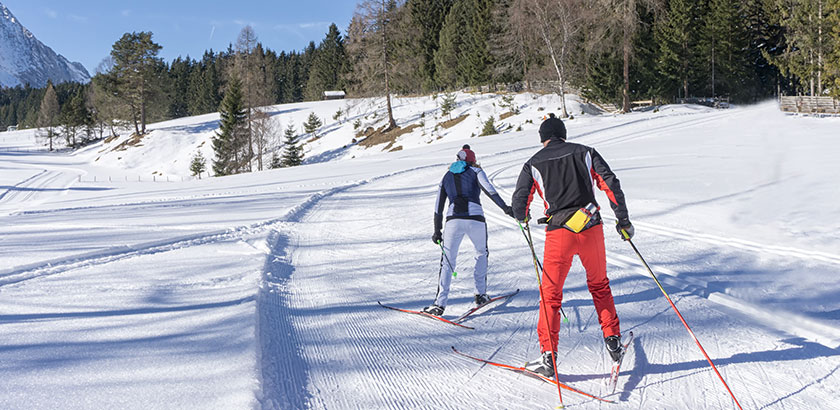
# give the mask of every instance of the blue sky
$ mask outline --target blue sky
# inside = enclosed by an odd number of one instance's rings
[[[71,61],[81,62],[91,74],[102,59],[110,53],[111,47],[124,33],[135,31],[152,31],[154,40],[163,47],[159,56],[169,63],[178,55],[199,58],[206,49],[221,50],[233,43],[242,27],[252,25],[261,43],[275,51],[301,50],[311,41],[318,43],[323,39],[330,23],[336,23],[343,35],[357,4],[356,0],[257,1],[241,0],[237,1],[155,0],[136,1],[102,0],[83,1],[35,0],[0,0],[39,40]]]

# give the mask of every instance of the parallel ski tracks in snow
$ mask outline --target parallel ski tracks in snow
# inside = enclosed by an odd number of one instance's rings
[[[666,267],[658,266],[655,269],[660,280],[665,284],[689,291],[718,305],[737,311],[743,315],[780,331],[815,341],[831,348],[840,347],[840,327],[791,312],[779,312],[729,294],[727,290],[711,290],[710,283],[701,279],[689,277]],[[836,265],[840,265],[840,256],[825,252],[804,250],[792,247],[762,244],[746,240],[703,233],[693,232],[645,222],[634,221],[635,225],[650,233],[678,240],[689,238],[694,242],[701,242],[716,246],[737,249],[755,253],[761,253],[790,258],[794,257],[806,262],[817,261]],[[626,269],[632,269],[641,274],[647,276],[647,272],[637,259],[613,253],[607,255],[607,263]],[[510,191],[499,187],[495,181],[500,175],[518,170],[521,165],[517,163],[503,165],[488,175],[489,179],[496,185],[499,192],[509,197]],[[507,217],[491,213],[486,218],[501,221]],[[783,323],[776,320],[780,314],[792,319]],[[541,229],[532,232],[536,237],[543,238],[545,234]],[[602,213],[605,221],[615,221],[612,216]]]
[[[288,213],[284,221],[291,224],[284,233],[272,232],[271,254],[267,263],[258,300],[260,353],[262,389],[260,400],[264,409],[309,407],[322,408],[344,407],[391,408],[461,408],[467,404],[472,395],[464,394],[464,402],[450,402],[435,393],[435,385],[422,377],[405,378],[406,364],[403,355],[422,361],[435,362],[444,373],[457,367],[413,342],[400,343],[401,338],[372,323],[382,316],[371,314],[372,306],[359,305],[357,300],[350,297],[365,290],[349,288],[342,277],[351,273],[341,270],[341,264],[332,265],[348,257],[330,245],[319,254],[319,261],[311,261],[306,250],[310,248],[353,241],[357,233],[350,219],[341,215],[341,206],[337,205],[324,209],[324,203],[340,194],[348,194],[373,182],[423,169],[442,166],[438,164],[393,173],[351,184],[331,190]],[[328,329],[319,329],[323,324],[308,318],[320,310],[326,311],[320,321],[329,320]],[[384,358],[383,353],[400,350],[401,356]],[[277,377],[292,377],[298,381],[284,382]],[[345,386],[357,384],[362,380],[364,384],[349,389]],[[294,360],[295,370],[287,370]],[[319,274],[309,273],[314,268]],[[416,394],[405,394],[409,389]]]

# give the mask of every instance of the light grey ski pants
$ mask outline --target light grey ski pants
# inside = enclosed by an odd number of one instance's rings
[[[443,307],[447,305],[449,290],[452,278],[452,273],[456,268],[458,249],[465,235],[469,238],[477,253],[474,270],[475,294],[486,294],[486,278],[488,262],[487,235],[486,223],[481,221],[466,219],[450,219],[445,224],[443,235],[443,247],[446,254],[441,256],[441,265],[439,273],[439,284],[435,304]]]

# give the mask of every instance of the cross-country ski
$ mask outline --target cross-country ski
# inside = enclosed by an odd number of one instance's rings
[[[467,329],[473,330],[475,328],[461,324],[454,320],[450,320],[443,317],[439,315],[435,315],[422,311],[413,310],[407,309],[403,309],[383,304],[380,302],[377,303],[384,308],[406,313],[422,316],[440,321],[441,322],[456,326]]]
[[[633,332],[629,332],[628,337],[624,341],[622,347],[620,356],[618,360],[612,362],[610,376],[608,380],[608,390],[611,394],[615,392],[623,361],[629,349],[632,345],[632,343],[634,336]]]
[[[614,403],[614,401],[602,398],[580,390],[553,379],[531,371],[523,367],[519,367],[496,362],[476,357],[460,352],[453,345],[450,350],[459,355],[486,364],[515,372],[527,375],[529,376],[578,394],[598,401],[609,403]]]
[[[513,292],[493,297],[489,299],[484,303],[471,308],[457,318],[452,321],[458,323],[459,323],[465,320],[470,317],[474,314],[480,311],[484,311],[484,308],[499,301],[507,300],[519,293],[519,289],[517,289]]]

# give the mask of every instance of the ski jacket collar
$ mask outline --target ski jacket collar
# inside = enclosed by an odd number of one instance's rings
[[[465,161],[457,161],[450,165],[449,171],[453,173],[454,174],[458,174],[462,173],[467,169],[468,165]]]

